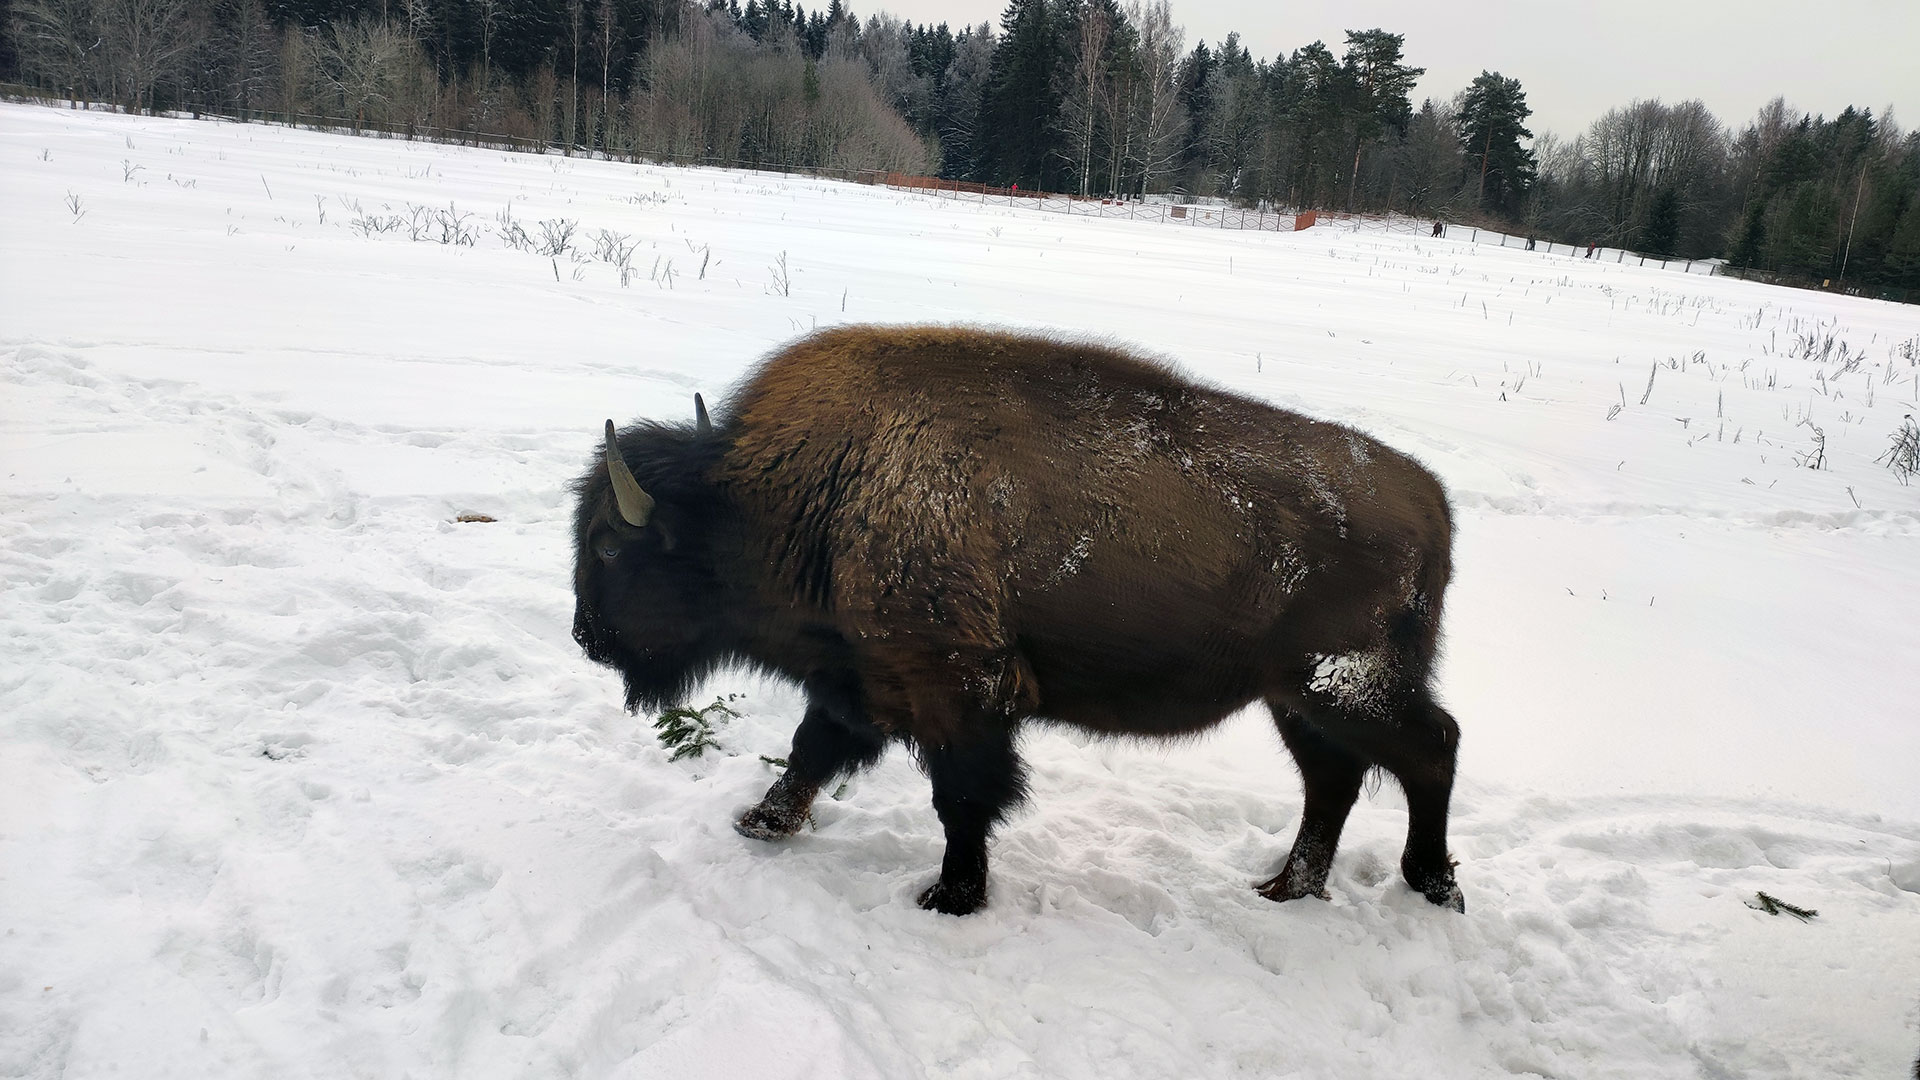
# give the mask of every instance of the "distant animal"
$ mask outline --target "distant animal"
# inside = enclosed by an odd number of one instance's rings
[[[1400,868],[1409,886],[1435,904],[1464,911],[1445,834],[1460,729],[1429,690],[1450,570],[1451,516],[1442,484],[1415,461],[1360,433],[1202,384],[1164,363],[1103,344],[953,327],[845,327],[808,335],[768,357],[710,420],[698,396],[694,424],[643,422],[619,431],[607,420],[603,455],[577,482],[574,637],[591,659],[621,672],[629,709],[671,707],[720,665],[743,664],[797,682],[807,698],[783,774],[735,826],[746,837],[776,841],[800,830],[821,787],[877,761],[891,742],[906,743],[924,768],[947,843],[938,879],[918,897],[921,907],[965,915],[986,902],[989,833],[1027,792],[1015,735],[1030,718],[1105,734],[1178,737],[1202,731],[1255,700],[1265,702],[1304,779],[1304,807],[1291,854],[1259,891],[1275,901],[1323,895],[1342,828],[1370,766],[1394,775],[1406,794],[1409,826]]]

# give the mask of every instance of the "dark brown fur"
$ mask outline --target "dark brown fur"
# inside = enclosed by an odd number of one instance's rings
[[[1035,717],[1105,733],[1167,736],[1199,732],[1256,699],[1268,703],[1306,781],[1306,808],[1292,855],[1261,891],[1278,900],[1322,892],[1343,822],[1370,765],[1396,775],[1410,799],[1405,877],[1433,902],[1460,907],[1444,837],[1458,728],[1427,692],[1450,565],[1451,518],[1442,486],[1416,462],[1359,433],[1195,383],[1165,366],[1106,346],[960,328],[854,327],[815,333],[772,356],[739,389],[705,437],[685,427],[646,425],[622,433],[620,454],[658,504],[646,528],[633,529],[611,511],[604,463],[579,481],[576,635],[592,657],[623,670],[632,706],[668,704],[719,663],[746,662],[801,682],[810,697],[785,777],[739,823],[744,833],[770,839],[796,831],[819,785],[877,759],[889,738],[911,743],[928,769],[949,845],[941,876],[921,902],[944,911],[968,912],[985,900],[986,835],[1025,789],[1013,736],[1020,721]]]

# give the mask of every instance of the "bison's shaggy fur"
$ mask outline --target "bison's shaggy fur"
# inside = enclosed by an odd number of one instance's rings
[[[1428,692],[1450,566],[1451,516],[1442,486],[1416,462],[1357,432],[1202,385],[1159,363],[1103,345],[959,328],[852,327],[816,333],[771,356],[738,390],[710,427],[643,423],[618,435],[619,457],[650,499],[636,526],[622,513],[604,460],[578,481],[575,635],[590,657],[622,671],[631,708],[673,704],[716,665],[740,661],[800,682],[809,698],[784,775],[737,826],[767,840],[797,831],[821,785],[877,760],[890,739],[910,743],[926,767],[948,845],[940,876],[922,905],[961,914],[985,901],[988,832],[1025,793],[1015,731],[1029,717],[1106,733],[1171,737],[1201,731],[1256,699],[1268,704],[1305,781],[1305,806],[1292,854],[1260,891],[1278,900],[1322,893],[1343,824],[1371,765],[1396,776],[1409,801],[1404,877],[1434,903],[1462,907],[1444,837],[1459,728]]]

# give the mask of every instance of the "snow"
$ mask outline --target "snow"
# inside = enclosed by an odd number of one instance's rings
[[[1920,491],[1873,461],[1920,398],[1920,309],[1503,247],[1324,227],[1288,234],[1207,231],[1049,214],[799,178],[623,165],[253,127],[11,106],[0,107],[0,1076],[625,1077],[1885,1077],[1903,1074],[1920,1042]],[[674,763],[571,641],[567,482],[592,456],[604,417],[690,417],[695,390],[716,401],[757,356],[817,324],[935,320],[1046,328],[1139,344],[1214,382],[1357,427],[1428,462],[1454,494],[1459,537],[1439,690],[1465,732],[1451,838],[1468,913],[1434,909],[1397,879],[1404,807],[1391,783],[1362,797],[1322,899],[1271,905],[1250,889],[1282,861],[1299,813],[1298,784],[1267,719],[1250,712],[1195,745],[1114,744],[1041,729],[1025,737],[1035,798],[996,837],[990,906],[961,920],[917,909],[942,847],[925,780],[900,753],[816,806],[814,828],[781,845],[742,840],[729,825],[767,786],[802,705],[792,688],[727,674],[693,701],[742,692],[719,754]],[[494,218],[505,207],[530,232],[554,217],[630,237],[634,272],[507,248]],[[409,213],[408,204],[473,215],[474,247],[355,231],[355,214]],[[1807,924],[1747,907],[1759,890],[1821,913]],[[1795,354],[1827,337],[1846,342],[1859,367]],[[1812,420],[1824,431],[1827,470],[1803,468]],[[786,253],[792,295],[778,296],[770,268]]]

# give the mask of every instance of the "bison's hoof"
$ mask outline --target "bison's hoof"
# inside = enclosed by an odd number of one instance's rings
[[[917,902],[921,908],[952,915],[964,915],[972,913],[984,904],[986,889],[984,881],[971,881],[951,885],[944,879],[937,881],[920,895]]]
[[[1285,871],[1279,875],[1254,887],[1266,899],[1283,902],[1309,896],[1330,901],[1330,895],[1323,887],[1317,888],[1306,885]]]
[[[1449,881],[1438,887],[1420,890],[1425,897],[1434,905],[1448,908],[1464,915],[1465,909],[1464,897],[1456,883]]]
[[[752,808],[734,823],[735,830],[743,836],[764,841],[775,841],[794,836],[806,822],[806,813],[772,808],[763,803]]]
[[[1403,857],[1402,873],[1409,886],[1421,894],[1434,905],[1448,908],[1464,914],[1465,908],[1464,897],[1457,884],[1454,873],[1457,863],[1449,857],[1439,869],[1422,870],[1412,865]]]

